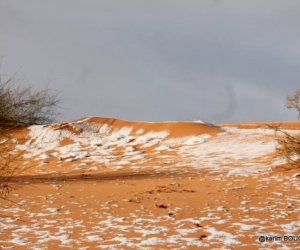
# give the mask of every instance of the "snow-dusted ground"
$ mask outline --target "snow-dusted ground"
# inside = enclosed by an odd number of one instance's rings
[[[122,179],[122,174],[112,181],[94,180],[73,182],[53,181],[29,185],[12,193],[12,200],[17,203],[7,203],[1,211],[9,217],[0,217],[0,245],[5,249],[153,249],[236,249],[297,249],[297,243],[283,242],[270,242],[260,243],[257,238],[262,235],[267,236],[300,235],[300,197],[299,172],[277,172],[273,169],[286,161],[276,156],[277,141],[273,129],[244,129],[222,126],[217,133],[209,133],[205,130],[197,135],[184,137],[170,137],[170,130],[148,131],[141,127],[138,131],[129,125],[117,129],[105,123],[91,123],[87,119],[76,122],[46,126],[30,126],[25,143],[14,140],[16,145],[10,154],[17,155],[22,152],[21,176],[29,169],[31,175],[58,173],[65,175],[72,173],[127,173],[150,172],[154,173],[167,172],[169,176],[145,179]],[[296,130],[290,130],[291,134],[300,133]],[[185,174],[177,176],[178,170]]]
[[[17,247],[27,249],[51,249],[55,248],[78,249],[151,249],[155,247],[166,249],[226,249],[243,247],[247,249],[296,249],[297,242],[267,242],[263,244],[258,241],[260,235],[269,236],[299,235],[300,231],[299,209],[300,205],[300,194],[294,190],[300,180],[293,177],[264,174],[262,179],[255,177],[231,177],[217,178],[207,181],[209,178],[193,177],[192,180],[185,179],[170,183],[167,179],[156,180],[131,181],[93,182],[36,184],[32,186],[24,186],[21,191],[13,194],[11,198],[19,202],[1,210],[9,217],[0,217],[0,246],[6,246],[8,250]],[[106,185],[110,185],[110,193],[106,191]],[[294,178],[298,183],[292,184],[290,180]],[[220,191],[222,195],[215,195]]]

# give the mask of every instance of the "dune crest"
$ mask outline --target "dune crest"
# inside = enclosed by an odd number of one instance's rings
[[[206,124],[202,122],[198,121],[192,122],[149,122],[131,121],[127,121],[118,119],[110,118],[94,117],[90,117],[92,118],[87,118],[80,121],[87,122],[97,125],[101,124],[103,125],[105,124],[111,128],[111,131],[116,131],[121,129],[125,127],[131,128],[131,133],[137,135],[143,134],[151,132],[160,132],[164,131],[168,132],[168,138],[181,137],[192,136],[202,134],[215,134],[220,132],[223,130],[219,127],[211,124]]]

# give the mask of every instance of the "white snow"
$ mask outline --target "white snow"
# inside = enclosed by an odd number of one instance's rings
[[[89,235],[86,237],[89,242],[102,241],[103,239],[97,235]]]
[[[208,235],[208,240],[213,240],[222,242],[225,245],[233,245],[240,244],[240,241],[235,238],[237,237],[229,233],[224,231],[220,231],[213,227],[209,227],[204,229],[210,233],[209,237]]]
[[[224,132],[214,135],[205,134],[194,136],[178,138],[167,138],[169,135],[169,131],[152,132],[152,131],[144,133],[144,129],[139,129],[136,134],[132,133],[132,128],[127,126],[114,131],[108,124],[102,124],[90,123],[87,119],[67,124],[77,130],[82,129],[81,134],[75,134],[66,129],[58,129],[51,126],[31,126],[29,135],[32,138],[23,145],[17,145],[15,152],[25,150],[25,156],[30,160],[34,158],[41,160],[42,170],[44,174],[47,168],[43,168],[49,163],[49,159],[59,157],[58,166],[61,166],[65,162],[77,162],[87,164],[92,163],[98,164],[96,169],[95,164],[89,170],[101,170],[101,168],[109,168],[113,170],[117,170],[124,166],[129,166],[133,169],[140,169],[151,167],[148,162],[152,160],[160,160],[163,165],[174,168],[190,167],[197,170],[206,169],[210,170],[216,173],[224,173],[228,176],[247,176],[263,172],[270,171],[272,167],[285,163],[285,159],[277,158],[272,155],[278,146],[272,129],[241,129],[229,127],[223,127]],[[64,138],[70,139],[73,143],[63,146],[59,145]],[[150,148],[156,152],[149,156],[146,151]],[[74,169],[81,169],[86,168],[82,165],[73,166]],[[123,150],[115,154],[121,147]],[[163,162],[160,158],[164,158]]]

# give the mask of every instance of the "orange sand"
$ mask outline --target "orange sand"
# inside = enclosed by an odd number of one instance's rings
[[[250,159],[246,152],[240,156],[224,155],[229,146],[225,146],[222,150],[198,157],[215,158],[215,163],[220,171],[213,168],[195,168],[199,164],[210,164],[205,159],[194,166],[197,153],[193,145],[203,151],[202,142],[192,142],[191,150],[195,151],[194,155],[183,154],[182,150],[186,145],[181,141],[172,144],[169,149],[156,150],[168,139],[189,138],[205,134],[212,136],[207,143],[222,137],[227,127],[252,130],[257,134],[264,133],[256,128],[265,128],[267,124],[229,124],[217,126],[189,122],[143,123],[101,118],[90,118],[87,122],[95,124],[106,124],[112,127],[107,136],[125,127],[132,127],[130,135],[146,134],[152,132],[169,131],[169,135],[157,144],[144,148],[140,143],[132,147],[133,152],[141,152],[142,158],[130,158],[130,153],[125,158],[127,144],[108,144],[115,149],[106,157],[115,156],[108,164],[87,161],[87,166],[98,166],[97,170],[93,171],[86,169],[76,170],[76,166],[80,165],[84,160],[79,159],[69,162],[51,158],[43,165],[39,165],[42,160],[37,157],[19,159],[14,162],[20,167],[25,164],[26,168],[16,173],[16,177],[11,179],[11,185],[15,188],[11,193],[8,201],[1,201],[3,215],[0,219],[0,247],[11,249],[146,249],[281,249],[286,246],[292,249],[300,249],[300,241],[272,241],[261,243],[258,239],[259,235],[271,236],[300,235],[299,207],[300,203],[299,183],[300,169],[294,168],[287,170],[278,166],[273,165],[274,153]],[[269,170],[242,175],[229,175],[230,171],[235,170],[244,164],[254,166],[262,165],[268,167],[268,163],[274,167]],[[12,132],[12,137],[19,140],[6,145],[12,149],[18,145],[25,143],[30,137],[28,129],[20,129]],[[81,136],[83,131],[71,124],[65,123],[51,125],[56,130],[70,130],[75,136]],[[236,150],[234,144],[244,140],[241,145],[251,143],[251,137],[236,136],[234,131],[229,130],[228,134],[232,133],[232,150]],[[300,123],[282,123],[281,128],[300,131]],[[59,147],[72,146],[77,137],[61,139]],[[262,141],[259,146],[266,144],[275,139],[273,135],[261,134]],[[122,160],[128,160],[122,169],[115,168]],[[140,138],[135,137],[127,142],[132,143]],[[177,162],[182,162],[182,166],[177,166]],[[21,155],[25,157],[26,149]],[[44,173],[39,173],[40,168]]]

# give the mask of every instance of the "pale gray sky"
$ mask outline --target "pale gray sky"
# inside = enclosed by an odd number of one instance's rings
[[[2,56],[2,75],[9,75],[19,69],[17,80],[22,85],[31,85],[38,89],[47,87],[58,91],[62,100],[60,120],[75,119],[85,116],[98,116],[113,117],[130,120],[202,120],[212,122],[232,122],[296,120],[296,113],[288,110],[284,107],[286,96],[300,87],[300,1],[290,0],[124,0],[47,0],[0,0],[0,56]]]

